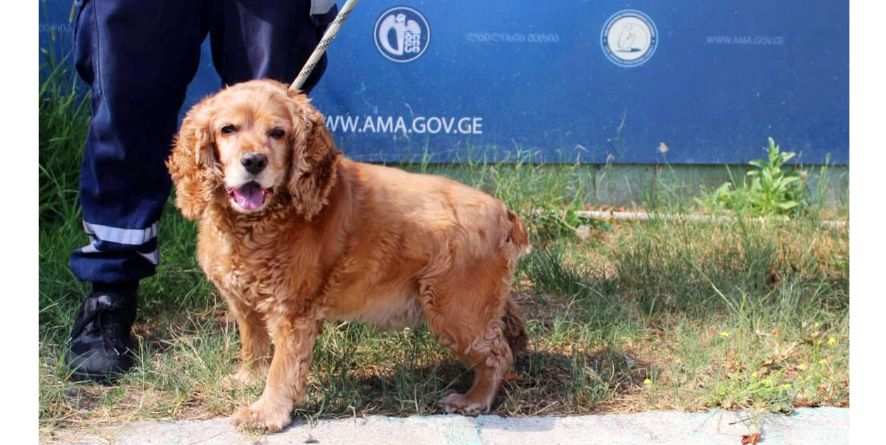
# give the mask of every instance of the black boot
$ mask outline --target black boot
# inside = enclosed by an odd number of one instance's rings
[[[137,283],[106,285],[94,283],[92,292],[86,297],[74,323],[70,339],[70,347],[65,360],[72,373],[72,378],[78,380],[86,379],[101,382],[111,381],[132,367],[135,344],[131,336],[131,328],[135,320],[137,307]]]

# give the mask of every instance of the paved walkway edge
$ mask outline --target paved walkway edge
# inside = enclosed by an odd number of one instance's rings
[[[130,444],[134,445],[161,444],[213,445],[222,444],[299,444],[304,443],[373,445],[377,444],[514,445],[596,444],[617,445],[670,444],[737,445],[741,443],[741,436],[760,429],[764,445],[825,443],[830,444],[846,444],[849,440],[849,408],[805,408],[796,410],[792,415],[767,414],[756,416],[749,412],[716,410],[702,413],[654,412],[556,417],[503,418],[498,416],[467,417],[452,415],[416,416],[402,418],[378,416],[325,420],[310,424],[299,418],[286,431],[268,436],[237,432],[226,418],[206,420],[146,421],[89,430],[62,429],[41,437],[41,444]]]

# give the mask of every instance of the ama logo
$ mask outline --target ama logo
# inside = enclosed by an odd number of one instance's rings
[[[652,57],[658,45],[658,31],[653,21],[648,15],[636,10],[624,10],[618,12],[608,19],[604,25],[601,35],[601,46],[608,59],[617,65],[625,67],[634,67],[642,65]]]
[[[428,47],[430,40],[430,28],[425,18],[417,10],[407,7],[400,6],[391,8],[382,13],[375,24],[374,35],[376,46],[380,53],[389,60],[400,63],[410,62],[420,57]]]

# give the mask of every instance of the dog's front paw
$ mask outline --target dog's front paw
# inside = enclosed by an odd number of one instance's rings
[[[472,400],[463,394],[455,393],[442,398],[439,402],[439,406],[447,413],[457,413],[470,416],[476,416],[488,410],[487,403]]]
[[[236,410],[231,417],[233,423],[238,429],[251,428],[258,429],[270,432],[278,432],[291,423],[291,407],[274,406],[261,399],[247,407],[241,407]]]

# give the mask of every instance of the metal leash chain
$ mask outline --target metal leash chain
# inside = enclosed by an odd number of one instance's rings
[[[289,88],[291,90],[300,90],[303,85],[318,63],[328,47],[334,39],[339,29],[343,23],[348,17],[351,11],[359,0],[347,0],[342,8],[325,32],[322,38],[294,81]]]

